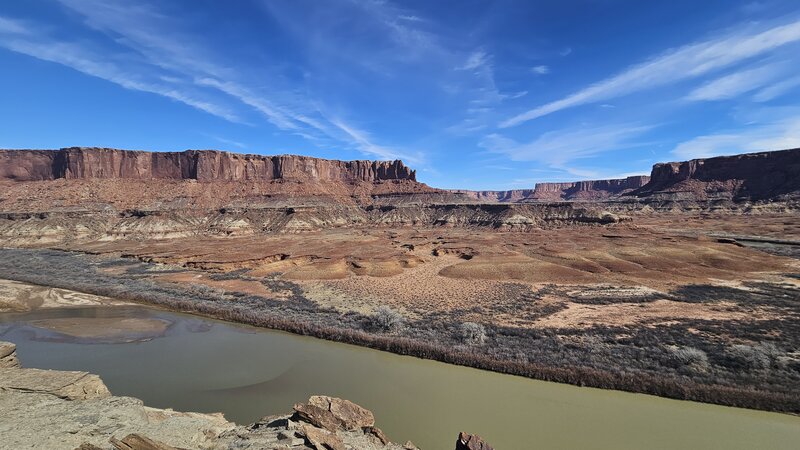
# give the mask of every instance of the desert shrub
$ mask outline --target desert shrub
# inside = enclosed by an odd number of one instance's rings
[[[727,352],[728,359],[736,366],[756,370],[765,370],[778,364],[782,352],[773,343],[760,343],[755,345],[737,344],[730,347]]]
[[[380,331],[389,332],[396,331],[402,328],[404,322],[404,318],[400,313],[385,305],[382,305],[377,308],[371,318],[372,325]]]
[[[485,327],[481,324],[470,322],[464,322],[459,328],[459,337],[462,342],[469,345],[479,345],[484,343],[486,339],[486,332]]]
[[[709,368],[709,363],[707,354],[702,350],[692,347],[673,347],[669,349],[673,364],[679,367],[689,367],[703,372]]]
[[[492,345],[474,346],[452,345],[460,336],[452,319],[469,313],[482,315],[496,310],[457,310],[439,313],[421,310],[419,319],[405,319],[397,313],[366,315],[323,307],[306,298],[300,286],[273,277],[256,278],[273,291],[289,291],[291,296],[275,299],[256,295],[234,296],[231,291],[217,292],[203,288],[193,289],[185,283],[158,282],[141,275],[111,275],[99,269],[96,258],[74,253],[51,250],[0,249],[0,278],[69,289],[155,305],[175,310],[374,348],[380,350],[545,380],[604,388],[608,388],[743,407],[800,413],[800,364],[787,353],[771,344],[750,345],[768,358],[774,370],[743,370],[737,351],[730,352],[729,339],[753,343],[778,333],[785,348],[795,348],[800,337],[799,299],[788,290],[772,289],[771,305],[786,310],[781,319],[742,321],[685,320],[674,324],[662,324],[638,328],[598,326],[590,328],[534,329],[483,323]],[[670,350],[665,349],[664,341],[705,350],[715,370],[702,372],[676,364]],[[527,309],[520,313],[525,316],[539,315],[541,305],[535,294],[508,305]],[[398,319],[400,325],[394,333],[377,333],[377,323],[397,323],[392,316]],[[127,263],[148,267],[147,263],[126,258]],[[678,370],[665,370],[665,365],[678,366]],[[387,316],[390,320],[376,320],[376,316]],[[765,295],[754,300],[767,301]]]

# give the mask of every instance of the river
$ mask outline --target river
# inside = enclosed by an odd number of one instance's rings
[[[376,351],[360,347],[137,306],[39,310],[24,314],[0,314],[0,340],[16,342],[21,363],[27,367],[88,371],[100,375],[114,395],[128,395],[140,398],[149,406],[188,411],[223,412],[228,419],[245,424],[266,415],[289,412],[293,403],[303,401],[315,393],[347,398],[375,412],[377,424],[393,441],[411,440],[424,450],[451,450],[459,430],[479,434],[499,450],[564,449],[796,449],[800,439],[799,417],[538,381]],[[159,319],[170,325],[155,336],[130,343],[122,339],[76,338],[31,325],[32,321],[77,317]]]

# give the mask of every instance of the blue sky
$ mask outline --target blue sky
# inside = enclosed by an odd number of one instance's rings
[[[402,159],[418,170],[418,179],[436,187],[484,189],[529,188],[536,182],[618,177],[648,172],[654,162],[800,146],[800,4],[796,1],[675,1],[605,0],[537,1],[242,0],[238,1],[179,0],[8,0],[0,3],[0,148],[55,148],[77,145],[172,151],[200,147],[261,154],[291,153],[338,159]]]

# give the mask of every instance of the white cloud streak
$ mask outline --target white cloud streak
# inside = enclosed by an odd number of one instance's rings
[[[485,51],[481,50],[477,50],[469,55],[466,62],[463,65],[456,68],[458,70],[474,70],[486,67],[491,65],[491,58]]]
[[[421,161],[420,157],[401,153],[393,149],[374,144],[369,134],[352,126],[345,123],[339,119],[329,118],[328,120],[351,139],[359,150],[364,153],[374,155],[380,158],[389,160],[402,159],[408,162],[417,163]]]
[[[564,109],[595,102],[602,101],[704,75],[754,57],[787,44],[800,41],[800,20],[758,32],[731,34],[722,37],[694,43],[662,54],[643,63],[631,67],[616,75],[592,85],[556,101],[545,104],[513,117],[501,123],[500,128],[512,127]]]
[[[246,89],[236,83],[220,81],[212,78],[200,78],[194,81],[199,85],[211,87],[238,99],[243,103],[253,108],[261,113],[274,125],[280,129],[285,130],[297,129],[297,126],[279,109],[266,100],[254,95]]]
[[[545,65],[539,65],[532,68],[531,67],[531,72],[537,75],[544,75],[550,73],[550,69],[549,66]]]
[[[222,106],[200,98],[168,84],[160,84],[139,79],[109,60],[91,52],[75,44],[70,43],[41,40],[37,41],[17,38],[12,36],[0,40],[0,46],[12,51],[46,61],[64,65],[82,73],[114,83],[126,89],[156,94],[185,104],[189,106],[232,122],[241,122],[240,118],[228,109]]]
[[[219,61],[201,45],[201,41],[180,32],[180,23],[148,5],[110,0],[58,0],[65,6],[81,16],[85,25],[108,36],[113,43],[129,50],[124,52],[107,48],[102,53],[97,49],[91,51],[86,43],[58,41],[45,36],[28,34],[26,24],[0,16],[0,34],[14,34],[12,39],[0,39],[0,46],[37,58],[65,65],[86,74],[104,79],[128,89],[148,92],[172,99],[232,122],[244,123],[239,117],[217,101],[210,100],[221,94],[258,112],[277,128],[305,138],[316,143],[322,134],[351,146],[364,153],[384,158],[394,159],[401,156],[410,161],[420,161],[422,158],[401,154],[391,149],[374,144],[367,133],[339,121],[333,122],[326,119],[313,99],[297,98],[284,92],[273,91],[269,97],[238,79],[236,71]],[[407,38],[416,44],[423,42],[428,36],[412,33],[414,29],[388,21],[389,13],[380,3],[368,2],[362,6],[386,20],[385,25],[390,28],[398,39]]]
[[[777,77],[782,72],[783,64],[773,64],[738,72],[716,79],[692,91],[687,97],[688,100],[695,101],[712,101],[730,99],[759,88]]]
[[[576,129],[567,129],[551,131],[543,134],[533,141],[526,143],[520,143],[499,134],[490,134],[483,139],[480,145],[490,151],[503,154],[515,161],[535,161],[545,163],[553,167],[564,168],[566,164],[576,160],[593,156],[605,152],[613,150],[632,147],[638,145],[634,140],[652,128],[647,126],[624,124],[623,125]]]
[[[758,125],[740,130],[699,136],[679,144],[674,149],[672,153],[677,159],[684,160],[750,152],[777,150],[800,147],[800,116],[794,116],[770,124]]]
[[[800,76],[796,76],[773,84],[762,89],[753,96],[753,100],[759,102],[766,102],[772,100],[781,96],[800,86]]]
[[[29,34],[28,28],[23,22],[0,17],[0,33],[16,34],[21,35],[25,35]]]

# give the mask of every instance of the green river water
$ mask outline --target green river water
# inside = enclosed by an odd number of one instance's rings
[[[89,371],[100,375],[114,395],[129,395],[143,399],[146,405],[188,411],[223,412],[228,419],[244,424],[266,415],[289,412],[293,403],[303,401],[315,393],[347,398],[375,412],[377,424],[393,441],[411,440],[424,450],[452,450],[459,430],[479,434],[499,450],[560,449],[800,449],[800,417],[665,399],[651,396],[562,385],[439,363],[306,337],[140,307],[42,310],[26,314],[0,314],[0,339],[15,342],[22,365],[31,367]],[[27,322],[34,319],[87,316],[161,318],[173,323],[164,335],[143,342],[103,343],[81,341],[29,326]]]

